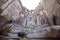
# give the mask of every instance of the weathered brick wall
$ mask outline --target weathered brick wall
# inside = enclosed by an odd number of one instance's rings
[[[0,0],[0,7],[5,3],[9,0]]]
[[[1,15],[6,17],[7,18],[11,20],[12,18],[13,20],[19,17],[19,13],[20,13],[22,9],[21,5],[18,0],[10,0],[8,1],[1,6],[1,8],[3,11],[3,13]]]
[[[60,26],[60,4],[57,3],[57,1],[59,2],[59,0],[46,0],[42,0],[41,2],[43,9],[46,13],[51,25],[53,25],[53,22],[52,17],[53,19],[52,15],[55,15],[57,19],[54,19],[56,20],[56,24],[59,24]],[[58,17],[59,18],[57,18],[57,17]]]

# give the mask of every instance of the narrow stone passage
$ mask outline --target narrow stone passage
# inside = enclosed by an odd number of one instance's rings
[[[59,37],[60,39],[60,0],[0,0],[0,40],[52,40],[53,37],[53,40],[56,40],[54,39],[59,40],[60,40]]]

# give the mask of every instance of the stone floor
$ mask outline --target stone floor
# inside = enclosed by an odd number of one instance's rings
[[[55,30],[60,29],[60,26],[47,26],[46,24],[45,27],[42,27],[40,26],[33,29],[30,28],[29,30],[29,29],[17,24],[8,24],[7,26],[11,26],[12,29],[11,32],[8,34],[10,38],[11,37],[12,38],[13,36],[16,36],[18,32],[25,32],[27,34],[26,37],[28,37],[28,40],[43,40],[38,38],[44,38],[46,36],[45,33],[50,32],[51,31],[51,29],[55,29]],[[0,40],[5,40],[5,39],[7,40],[11,40],[11,39],[6,39],[6,38],[4,38]],[[16,40],[15,38],[14,40]],[[2,38],[0,37],[0,38]],[[13,40],[13,39],[12,40]]]

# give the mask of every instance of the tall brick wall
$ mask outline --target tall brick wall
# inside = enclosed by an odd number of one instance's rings
[[[46,13],[51,25],[53,25],[54,24],[52,18],[54,17],[52,15],[56,16],[56,20],[55,18],[56,22],[56,24],[60,25],[60,6],[59,2],[58,4],[59,0],[41,0],[41,3],[44,11],[46,11]]]

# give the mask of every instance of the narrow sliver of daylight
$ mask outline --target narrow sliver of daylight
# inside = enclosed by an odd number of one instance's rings
[[[36,6],[37,8],[38,3],[39,5],[40,0],[21,0],[23,6],[30,10],[35,9]]]

